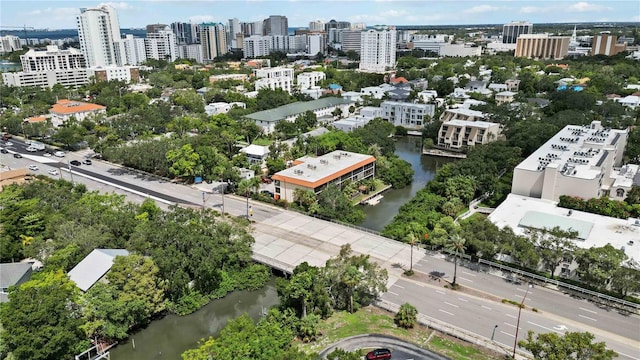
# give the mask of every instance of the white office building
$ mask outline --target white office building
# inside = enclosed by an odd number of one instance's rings
[[[345,52],[350,51],[354,51],[360,54],[361,48],[361,40],[362,40],[361,36],[362,30],[350,29],[352,30],[346,30],[342,31],[342,38],[341,49]]]
[[[434,116],[435,110],[435,105],[431,104],[422,104],[402,102],[392,101],[384,101],[381,105],[381,116],[384,120],[388,121],[396,126],[401,126],[411,130],[418,130],[423,128],[426,122]]]
[[[264,68],[255,70],[255,74],[258,79],[255,83],[255,89],[258,90],[264,88],[268,88],[274,90],[279,88],[289,93],[292,92],[294,77],[294,71],[292,68],[276,67],[274,68]]]
[[[609,196],[618,200],[625,197],[628,190],[614,185],[620,176],[615,174],[612,169],[621,165],[625,146],[627,141],[627,130],[604,129],[599,121],[593,121],[591,125],[585,126],[568,125],[560,131],[515,168],[514,172],[511,193],[529,197],[558,201],[561,195],[574,196],[586,199]]]
[[[43,49],[30,49],[25,54],[20,56],[23,72],[30,72],[64,70],[83,68],[87,66],[84,55],[78,50],[74,48],[69,48],[63,51],[54,45],[50,45]]]
[[[317,85],[321,81],[325,79],[326,77],[325,73],[320,71],[314,71],[312,72],[308,72],[302,73],[297,76],[297,85],[300,90],[308,89]]]
[[[271,37],[257,35],[253,35],[244,39],[243,49],[243,53],[245,58],[253,58],[265,56],[269,55],[271,48]]]
[[[76,87],[84,85],[89,82],[86,68],[79,69],[59,70],[27,72],[8,72],[2,73],[3,83],[8,86],[23,87],[31,87],[50,88],[57,84],[67,87]]]
[[[425,51],[429,51],[440,55],[440,50],[443,45],[450,44],[451,40],[454,37],[444,34],[416,34],[412,36],[410,43],[414,49],[420,49]]]
[[[102,66],[115,65],[123,63],[122,59],[117,59],[117,52],[115,43],[121,39],[120,28],[117,14],[114,8],[108,5],[103,5],[97,8],[81,8],[80,13],[77,17],[77,24],[79,41],[81,50],[84,55],[89,66]]]
[[[359,69],[366,72],[384,72],[391,68],[395,67],[396,59],[396,31],[385,28],[371,29],[361,33],[361,48],[360,53],[361,57]]]

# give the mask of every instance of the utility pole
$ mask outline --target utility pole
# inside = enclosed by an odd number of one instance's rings
[[[524,307],[524,304],[529,291],[529,289],[533,287],[532,285],[529,285],[522,300],[522,301],[519,306],[518,316],[517,320],[515,337],[513,351],[512,358],[515,359],[516,354],[516,350],[518,339],[519,326],[522,308]]]

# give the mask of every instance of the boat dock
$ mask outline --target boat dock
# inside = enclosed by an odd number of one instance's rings
[[[448,151],[437,149],[424,149],[423,147],[422,154],[425,155],[443,157],[454,158],[463,159],[467,157],[467,155],[462,153]]]

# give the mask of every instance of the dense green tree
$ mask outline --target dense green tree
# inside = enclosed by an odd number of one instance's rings
[[[10,301],[2,304],[1,311],[3,327],[10,330],[0,332],[1,340],[16,359],[68,359],[81,352],[88,343],[85,339],[80,328],[82,323],[78,306],[76,302],[78,289],[62,271],[42,273],[18,287],[11,289],[8,296]]]
[[[532,353],[535,359],[568,359],[583,360],[596,359],[605,360],[612,359],[618,356],[616,352],[607,348],[605,342],[594,342],[595,336],[587,332],[568,332],[561,336],[554,332],[534,335],[534,331],[528,331],[527,339],[519,341],[517,344]]]
[[[358,223],[364,219],[364,213],[360,208],[353,206],[349,196],[334,184],[330,184],[323,189],[321,193],[317,195],[318,205],[317,214],[330,219],[338,219],[350,223]]]
[[[637,293],[640,289],[640,271],[636,269],[631,268],[624,266],[617,268],[614,274],[612,280],[611,285],[612,289],[624,296],[633,293]]]
[[[575,260],[579,265],[577,273],[582,281],[594,287],[603,287],[611,281],[616,272],[627,258],[623,250],[617,249],[609,244],[602,247],[592,247],[588,249],[578,249],[575,253]]]
[[[565,231],[555,226],[553,229],[546,229],[532,233],[532,239],[538,248],[538,252],[547,270],[551,272],[551,277],[554,277],[556,268],[559,266],[566,254],[570,254],[575,248],[575,246],[571,240],[577,236],[577,233],[573,231]]]
[[[264,88],[259,90],[256,99],[256,110],[259,111],[272,109],[284,105],[291,103],[295,101],[287,92],[279,88],[274,90]]]
[[[382,269],[377,263],[369,261],[369,255],[354,255],[350,245],[347,244],[342,246],[340,253],[326,262],[323,277],[329,280],[327,284],[328,288],[328,292],[334,309],[341,310],[355,311],[361,306],[367,305],[374,301],[382,292],[386,291],[386,283],[388,276],[386,269]]]
[[[376,163],[376,167],[378,178],[384,182],[391,185],[395,189],[401,189],[412,183],[414,172],[411,164],[395,155],[391,154],[390,156],[383,156],[379,157]]]
[[[177,106],[182,107],[185,111],[193,113],[205,113],[203,98],[194,90],[177,90],[171,95],[170,99],[173,104]]]
[[[171,163],[170,171],[175,176],[189,179],[193,179],[194,176],[201,173],[201,167],[198,166],[200,158],[199,154],[195,152],[190,144],[185,144],[180,149],[170,150],[166,153],[166,159]]]
[[[281,300],[281,307],[286,308],[293,308],[300,317],[304,318],[309,313],[325,318],[329,316],[331,312],[331,306],[326,284],[330,280],[322,277],[322,269],[308,265],[305,261],[294,269],[290,280],[279,279],[277,283],[277,288],[278,294]]]

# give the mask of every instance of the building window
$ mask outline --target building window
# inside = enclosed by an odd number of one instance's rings
[[[624,197],[625,195],[625,190],[623,189],[617,189],[616,192],[617,197]]]
[[[280,187],[275,187],[275,193],[280,194]]]

